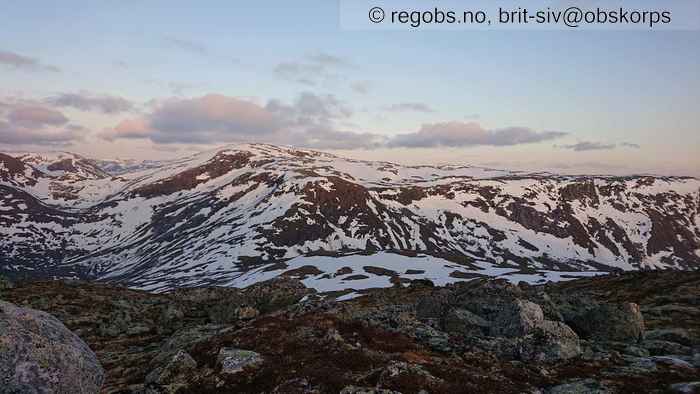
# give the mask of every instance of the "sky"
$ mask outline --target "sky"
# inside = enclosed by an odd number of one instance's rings
[[[562,173],[700,175],[700,31],[514,31],[344,30],[339,23],[339,2],[327,0],[270,1],[140,1],[28,1],[4,3],[0,19],[0,152],[62,150],[99,158],[167,159],[230,143],[263,142],[323,150],[349,157],[412,164],[469,164],[499,168],[554,171]]]

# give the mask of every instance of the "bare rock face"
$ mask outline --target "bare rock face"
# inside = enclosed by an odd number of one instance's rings
[[[105,377],[104,371],[91,349],[79,338],[54,317],[46,313],[26,308],[21,308],[9,303],[0,301],[0,380],[3,384],[3,392],[30,393],[72,393],[83,394],[99,392]]]

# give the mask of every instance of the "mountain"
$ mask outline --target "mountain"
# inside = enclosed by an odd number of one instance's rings
[[[100,167],[100,161],[71,154],[0,154],[0,272],[10,277],[73,277],[125,284],[146,290],[161,291],[183,286],[219,285],[240,287],[282,275],[301,278],[305,285],[323,291],[390,286],[394,283],[427,277],[441,285],[480,276],[496,276],[532,282],[567,279],[618,270],[693,269],[700,268],[700,181],[694,178],[642,176],[577,176],[497,170],[470,166],[409,166],[347,159],[320,152],[259,144],[232,145],[177,160],[118,170]]]

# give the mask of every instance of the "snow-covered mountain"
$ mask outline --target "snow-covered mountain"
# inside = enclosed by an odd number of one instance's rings
[[[671,268],[697,270],[700,266],[700,181],[693,178],[639,176],[633,177],[575,176],[505,171],[466,166],[411,166],[346,159],[320,152],[257,144],[231,146],[178,160],[110,170],[109,164],[71,154],[0,154],[0,273],[16,277],[76,277],[123,283],[150,290],[209,284],[243,286],[281,274],[302,277],[306,285],[324,290],[389,286],[395,282],[427,277],[441,284],[486,275],[533,281],[564,279],[603,271]]]

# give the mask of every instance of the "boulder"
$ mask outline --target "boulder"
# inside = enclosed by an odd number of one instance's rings
[[[219,350],[218,358],[218,362],[221,366],[221,373],[228,374],[234,374],[242,372],[247,367],[253,367],[265,362],[261,355],[253,351],[231,348],[223,348]]]
[[[443,326],[445,331],[452,334],[456,334],[466,336],[477,336],[486,335],[491,325],[489,322],[477,315],[465,309],[453,309],[447,313],[444,319]]]
[[[541,307],[533,302],[517,299],[512,302],[505,303],[494,317],[490,330],[490,335],[495,336],[499,336],[514,337],[527,335],[533,332],[544,320],[544,315]]]
[[[197,362],[186,352],[180,351],[171,358],[171,359],[165,366],[158,368],[149,373],[146,378],[146,384],[159,386],[165,388],[169,392],[176,392],[179,388],[186,387],[189,376],[197,367]]]
[[[644,333],[644,320],[638,305],[634,303],[624,303],[620,304],[606,304],[596,305],[589,309],[585,312],[575,317],[568,324],[583,338],[588,339],[605,341],[636,342],[642,338]]]
[[[18,307],[9,303],[0,301],[0,381],[3,385],[0,391],[12,393],[98,393],[105,378],[105,373],[95,355],[85,343],[55,318],[47,313],[31,309]]]
[[[579,338],[575,332],[564,323],[552,321],[544,321],[537,326],[533,333],[524,337],[521,342],[520,353],[521,360],[532,361],[540,361],[549,362],[568,359],[576,357],[582,353]]]

